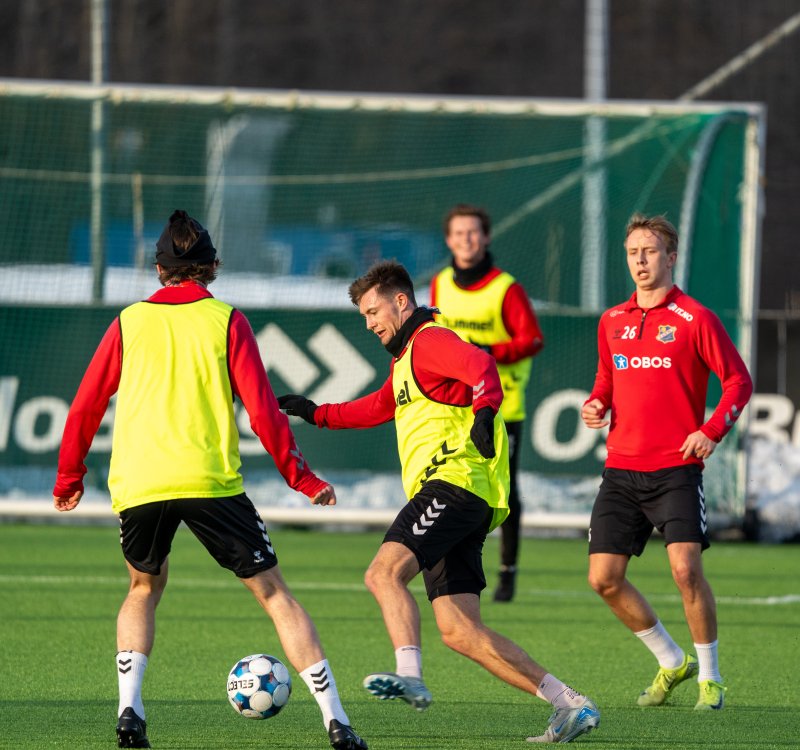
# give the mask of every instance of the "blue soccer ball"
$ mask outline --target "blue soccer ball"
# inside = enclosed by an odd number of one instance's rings
[[[287,704],[291,691],[291,679],[287,668],[280,660],[273,656],[265,654],[255,654],[240,659],[230,671],[227,681],[227,692],[229,701],[236,712],[247,718],[260,720],[275,716]]]

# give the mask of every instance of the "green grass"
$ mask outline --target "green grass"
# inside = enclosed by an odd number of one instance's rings
[[[482,610],[487,623],[520,644],[552,673],[594,698],[602,711],[602,728],[579,740],[579,746],[623,750],[797,748],[800,724],[795,681],[800,647],[800,603],[768,603],[766,598],[800,594],[800,550],[796,547],[717,543],[705,556],[706,570],[719,600],[721,665],[729,689],[724,712],[694,713],[696,690],[690,683],[679,687],[669,706],[640,710],[634,699],[655,673],[655,661],[586,586],[586,548],[582,541],[524,539],[518,599],[508,606],[486,602]],[[128,580],[114,527],[0,525],[0,748],[113,748],[116,716],[115,620]],[[372,750],[435,750],[527,747],[524,737],[544,731],[550,706],[498,681],[439,643],[422,587],[414,585],[422,607],[425,676],[435,700],[428,712],[417,713],[404,704],[375,702],[359,685],[365,673],[394,669],[393,655],[376,605],[363,587],[362,574],[379,544],[382,535],[275,529],[272,534],[286,579],[317,624],[349,716]],[[225,677],[237,658],[259,650],[282,656],[273,627],[244,587],[215,563],[189,533],[181,531],[176,538],[171,559],[171,580],[158,612],[157,639],[143,687],[150,736],[155,748],[269,748],[274,750],[328,747],[317,706],[295,673],[293,698],[280,716],[262,723],[237,717],[225,699]],[[661,543],[654,540],[642,559],[631,562],[632,580],[645,592],[676,639],[686,647],[690,641]],[[498,539],[488,539],[485,557],[493,586]]]

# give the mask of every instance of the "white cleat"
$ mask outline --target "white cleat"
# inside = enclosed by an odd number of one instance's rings
[[[526,742],[537,743],[567,743],[587,732],[598,727],[600,722],[600,713],[595,703],[586,697],[582,705],[572,708],[562,708],[556,709],[549,719],[549,726],[543,735],[536,737],[528,737]]]
[[[399,698],[420,711],[426,710],[432,701],[431,693],[420,678],[408,676],[403,676],[393,673],[375,673],[367,676],[363,682],[364,688],[381,700],[388,700]]]

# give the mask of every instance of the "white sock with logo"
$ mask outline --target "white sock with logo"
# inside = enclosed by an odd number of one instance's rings
[[[712,680],[721,684],[722,680],[720,675],[718,663],[718,641],[716,640],[707,644],[694,644],[696,651],[699,665],[698,682],[706,680]]]
[[[410,676],[418,678],[422,678],[421,657],[421,651],[420,647],[412,645],[402,646],[395,650],[396,664],[396,674],[403,676]]]
[[[322,715],[324,725],[327,731],[332,718],[345,725],[350,725],[350,721],[342,706],[334,678],[327,659],[323,660],[310,666],[301,672],[300,676],[319,705]]]
[[[140,718],[145,719],[145,714],[141,694],[143,678],[148,661],[148,657],[142,653],[128,650],[118,652],[115,657],[118,676],[119,694],[118,717],[122,714],[125,708],[131,707]]]
[[[654,627],[634,633],[658,660],[659,666],[665,669],[675,669],[683,663],[685,656],[684,652],[674,641],[659,620]]]
[[[537,689],[537,697],[549,702],[554,708],[573,708],[581,705],[586,697],[565,684],[548,672],[542,680]]]

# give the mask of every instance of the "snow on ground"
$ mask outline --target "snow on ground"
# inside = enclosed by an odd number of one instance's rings
[[[323,510],[309,507],[308,499],[288,488],[277,472],[248,472],[245,478],[246,491],[255,504],[275,521],[304,523],[326,518],[323,513],[339,513],[343,518],[330,517],[333,525],[359,525],[359,520],[373,513],[373,525],[387,525],[385,521],[406,502],[399,475],[395,473],[346,472],[322,474],[337,488],[338,504],[337,509]],[[748,485],[750,489],[747,506],[757,512],[759,540],[769,542],[796,541],[800,536],[800,447],[757,439],[751,445]],[[522,471],[520,478],[520,488],[525,506],[526,528],[585,528],[599,483],[600,477],[559,479]],[[50,507],[54,469],[0,469],[0,515],[26,516],[26,510],[34,516],[55,519]],[[112,518],[108,494],[100,488],[88,488],[84,500],[84,506],[93,508],[96,517]],[[71,520],[81,520],[77,514]]]
[[[266,276],[241,272],[225,271],[213,283],[213,295],[237,307],[254,309],[263,308],[340,308],[348,309],[352,308],[347,291],[350,280],[305,276]],[[32,304],[88,304],[92,302],[92,270],[89,266],[65,265],[46,265],[4,266],[0,279],[0,302]],[[104,289],[104,303],[120,307],[148,297],[160,288],[153,268],[108,267],[106,271]]]

